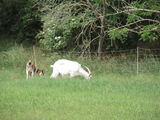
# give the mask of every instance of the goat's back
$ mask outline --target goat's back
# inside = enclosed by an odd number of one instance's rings
[[[81,66],[78,62],[68,60],[64,59],[59,59],[61,60],[58,60],[54,63],[53,68],[53,69],[57,69],[59,71],[67,71],[65,72],[74,71],[78,71]]]

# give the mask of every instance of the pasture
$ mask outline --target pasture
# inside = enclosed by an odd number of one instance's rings
[[[13,70],[1,70],[0,73],[0,120],[65,120],[117,120],[159,120],[160,116],[160,75],[156,74],[145,74],[137,76],[130,76],[111,74],[102,74],[96,75],[89,81],[79,77],[70,79],[50,79],[48,75],[42,78],[36,77],[26,81],[24,72],[21,70]]]
[[[92,80],[86,80],[82,77],[68,78],[62,78],[50,79],[49,77],[52,71],[53,70],[49,67],[54,61],[54,60],[62,57],[57,55],[51,56],[47,56],[43,53],[37,51],[37,58],[40,68],[44,68],[46,75],[41,78],[37,76],[31,79],[26,80],[25,71],[25,64],[29,57],[31,59],[31,53],[26,50],[21,46],[14,45],[14,47],[6,46],[9,48],[3,49],[1,47],[0,72],[0,120],[160,120],[160,76],[159,72],[155,72],[141,73],[138,76],[134,70],[133,65],[129,66],[128,65],[121,67],[117,66],[115,61],[106,62],[95,60],[90,60],[83,58],[79,59],[80,63],[88,66],[91,70],[93,74]],[[128,73],[123,74],[126,70]],[[121,71],[120,73],[117,71]]]

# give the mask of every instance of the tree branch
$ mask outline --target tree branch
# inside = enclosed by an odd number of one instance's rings
[[[143,11],[155,13],[159,13],[160,15],[160,11],[156,10],[146,9],[138,8],[131,6],[133,7],[130,6],[126,6],[128,7],[123,7],[129,10],[127,11]]]

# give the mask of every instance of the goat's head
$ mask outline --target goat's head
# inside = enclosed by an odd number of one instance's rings
[[[31,65],[32,63],[32,61],[30,59],[28,62],[28,65]]]

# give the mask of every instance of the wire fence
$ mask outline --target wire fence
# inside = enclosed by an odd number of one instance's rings
[[[46,56],[51,57],[56,60],[62,58],[71,59],[79,61],[85,61],[86,64],[90,65],[91,68],[96,69],[97,69],[97,65],[102,68],[105,72],[110,72],[129,73],[137,73],[135,74],[143,73],[147,73],[154,72],[159,73],[160,71],[160,49],[153,49],[143,48],[137,47],[137,49],[121,50],[107,51],[101,53],[102,57],[102,59],[100,60],[98,60],[98,54],[99,53],[91,51],[93,52],[83,51],[84,52],[69,51],[61,51],[49,50],[38,48],[36,46],[36,50],[40,50],[43,51]],[[100,69],[99,67],[99,71],[103,71]]]

